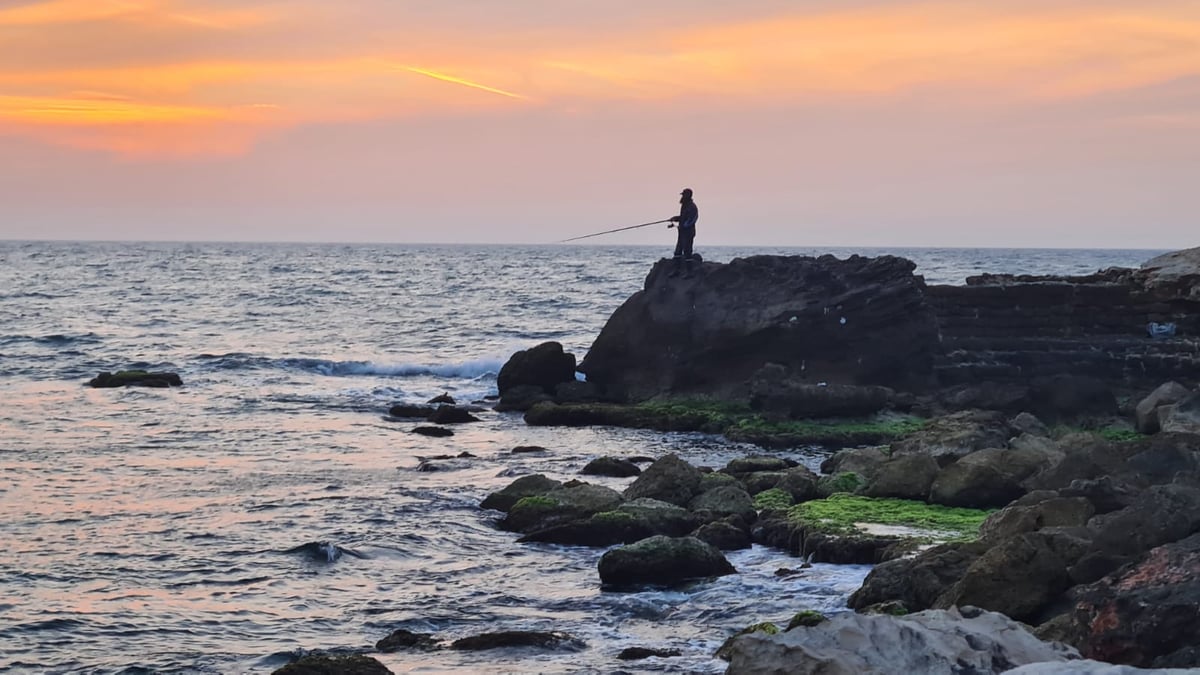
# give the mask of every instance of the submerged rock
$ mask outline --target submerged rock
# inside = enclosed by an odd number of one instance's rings
[[[622,650],[617,657],[620,660],[640,660],[653,657],[665,658],[682,656],[682,652],[677,649],[659,649],[640,647],[631,647]]]
[[[580,472],[584,475],[596,475],[614,477],[627,477],[639,475],[642,471],[637,465],[625,459],[607,456],[594,459],[587,464]]]
[[[272,675],[391,675],[391,671],[376,659],[360,654],[342,655],[308,654],[285,666],[273,671]]]
[[[402,649],[412,649],[426,651],[440,648],[438,642],[432,635],[416,633],[403,629],[398,629],[376,643],[375,650],[386,653],[398,651]]]
[[[451,405],[441,405],[428,417],[429,421],[435,424],[453,424],[479,421],[479,419],[473,415],[468,410]]]
[[[587,648],[586,643],[568,634],[560,632],[528,631],[504,631],[500,632],[487,633],[460,639],[451,643],[450,648],[455,650],[476,651],[504,648],[535,648],[562,651],[580,651]]]
[[[114,372],[101,372],[94,378],[87,382],[87,386],[98,388],[113,388],[129,386],[135,386],[155,388],[167,388],[173,386],[182,386],[183,382],[177,373],[169,372],[150,372],[142,370],[130,370]]]
[[[443,427],[425,426],[418,426],[411,430],[411,433],[432,437],[449,437],[454,435],[454,431]]]

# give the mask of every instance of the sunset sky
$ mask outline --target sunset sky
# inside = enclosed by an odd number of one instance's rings
[[[0,238],[383,242],[540,242],[669,217],[682,187],[693,187],[701,211],[698,244],[1180,248],[1200,244],[1200,0],[1005,0],[996,2],[877,0],[342,0],[0,0]],[[591,241],[671,245],[670,233],[656,227]]]

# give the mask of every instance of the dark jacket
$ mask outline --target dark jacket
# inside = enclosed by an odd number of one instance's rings
[[[678,225],[680,229],[694,228],[698,220],[698,207],[694,201],[689,200],[681,203]]]

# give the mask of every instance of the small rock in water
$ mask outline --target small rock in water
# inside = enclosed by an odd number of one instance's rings
[[[447,393],[444,393],[440,395],[433,398],[428,401],[429,404],[444,404],[455,405],[456,400]]]
[[[403,649],[434,650],[439,647],[438,642],[431,635],[416,633],[403,629],[398,629],[376,643],[375,648],[381,652],[393,652]]]
[[[453,424],[479,421],[479,419],[463,408],[459,408],[452,405],[441,405],[428,417],[429,421],[438,424]]]
[[[450,645],[450,649],[475,651],[509,647],[535,647],[549,649],[572,651],[579,651],[586,648],[586,643],[565,633],[557,632],[523,631],[502,631],[504,632],[487,633],[457,640]]]
[[[613,477],[629,477],[639,475],[642,471],[637,465],[627,459],[605,456],[590,461],[580,472],[584,475],[595,475]]]
[[[454,432],[449,429],[441,427],[423,426],[413,428],[412,433],[433,437],[446,437],[453,436]]]
[[[434,413],[435,407],[418,405],[396,404],[389,409],[389,415],[394,417],[426,419]]]
[[[543,453],[549,452],[546,448],[539,446],[516,446],[511,451],[512,454]]]
[[[640,647],[631,647],[621,651],[617,657],[620,660],[639,660],[652,657],[658,657],[663,658],[681,656],[682,652],[676,649],[656,649]]]
[[[375,659],[361,654],[342,655],[308,654],[291,663],[274,671],[271,675],[329,675],[335,673],[342,675],[391,675],[392,671]]]
[[[112,388],[130,386],[136,386],[156,388],[167,388],[173,386],[182,386],[182,381],[178,373],[168,372],[150,372],[142,370],[127,370],[114,373],[108,372],[101,372],[94,378],[86,383],[87,385],[96,388]]]

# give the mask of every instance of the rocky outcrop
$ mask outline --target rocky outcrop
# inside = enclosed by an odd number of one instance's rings
[[[391,675],[392,671],[377,660],[368,656],[360,654],[345,654],[341,655],[323,654],[306,654],[295,661],[274,671],[271,675],[330,675],[334,674],[343,675]]]
[[[703,274],[686,284],[667,279],[668,261],[657,263],[646,279],[644,290],[634,294],[613,314],[578,368],[610,398],[637,402],[654,396],[702,393],[743,400],[749,399],[749,382],[767,363],[779,364],[788,376],[816,384],[880,385],[910,389],[930,386],[934,356],[938,348],[936,322],[923,295],[924,283],[912,274],[913,262],[895,257],[863,258],[758,256],[736,259],[727,264],[703,263]]]
[[[698,494],[702,475],[700,471],[674,454],[669,454],[651,464],[625,491],[623,496],[627,499],[650,498],[681,506],[685,506]]]
[[[900,617],[841,614],[810,628],[799,628],[775,635],[753,633],[739,637],[732,643],[729,673],[735,675],[764,675],[780,673],[799,675],[871,673],[921,673],[927,675],[945,675],[1001,673],[1022,665],[1047,662],[1058,663],[1078,658],[1078,653],[1069,647],[1040,641],[1024,627],[1002,615],[971,608],[943,611],[932,610]]]

